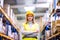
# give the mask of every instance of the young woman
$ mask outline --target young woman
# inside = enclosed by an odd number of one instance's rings
[[[37,40],[39,38],[37,38],[39,31],[39,27],[37,23],[36,23],[34,19],[36,19],[34,17],[34,13],[31,11],[27,11],[26,14],[26,21],[27,22],[23,23],[22,30],[23,37],[21,37],[25,40]]]

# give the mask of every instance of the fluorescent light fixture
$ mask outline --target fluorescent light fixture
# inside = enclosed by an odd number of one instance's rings
[[[35,7],[33,5],[32,7],[30,6],[28,7],[24,7],[25,11],[32,10],[30,11],[34,11]]]

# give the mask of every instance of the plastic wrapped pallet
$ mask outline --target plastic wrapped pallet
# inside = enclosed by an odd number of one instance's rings
[[[11,34],[11,38],[15,39],[14,38],[14,32]]]
[[[6,26],[3,26],[3,33],[6,34],[7,32]]]
[[[17,32],[14,32],[14,39],[17,40],[18,40],[18,36]]]
[[[11,25],[8,25],[8,36],[12,37],[11,36],[12,34],[11,31],[12,33],[11,29]]]
[[[3,16],[3,33],[6,34],[7,34],[7,30],[6,21],[7,20],[5,16]]]
[[[0,12],[0,33],[2,33],[3,29],[2,30],[3,25],[2,20],[3,16]]]

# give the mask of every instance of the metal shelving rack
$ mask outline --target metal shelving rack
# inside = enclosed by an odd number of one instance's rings
[[[16,26],[17,25],[13,23],[11,19],[7,14],[1,6],[0,9],[0,10],[2,13],[7,19],[16,30],[17,30],[19,36],[20,29]],[[9,36],[6,35],[2,33],[0,33],[0,36],[9,40],[15,40]]]
[[[60,40],[59,36],[60,38],[60,32],[58,32],[54,34],[47,38],[47,40],[54,40],[59,39]],[[60,1],[58,4],[57,2],[56,8],[52,9],[52,11],[49,16],[50,17],[51,17],[56,13],[56,9],[60,9]],[[56,25],[54,25],[55,27],[60,26],[60,24],[58,24],[56,23],[57,19],[55,22]],[[46,25],[46,24],[43,25],[44,27],[41,32],[44,32]],[[59,22],[60,22],[60,21],[59,20]],[[52,22],[51,21],[51,23],[52,23]]]

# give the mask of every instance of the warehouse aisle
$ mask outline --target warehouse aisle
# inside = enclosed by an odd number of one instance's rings
[[[0,40],[60,40],[60,0],[0,0]]]

